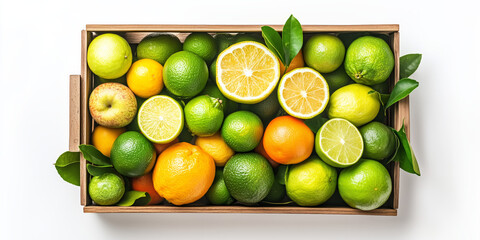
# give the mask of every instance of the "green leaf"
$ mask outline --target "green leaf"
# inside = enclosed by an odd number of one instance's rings
[[[387,164],[395,160],[396,157],[399,151],[401,145],[400,142],[399,138],[396,133],[396,130],[392,128],[391,129],[394,134],[393,133],[395,140],[395,150],[391,157],[388,159],[387,159],[385,164]]]
[[[408,54],[401,57],[400,58],[400,78],[406,78],[413,74],[417,69],[420,64],[422,58],[422,54]]]
[[[91,164],[87,164],[87,170],[90,175],[95,176],[100,176],[104,174],[105,173],[116,173],[116,172],[112,165],[98,166],[93,165]]]
[[[280,59],[283,64],[285,64],[284,50],[283,49],[282,39],[279,33],[272,28],[268,26],[264,26],[260,29],[262,29],[262,35],[268,48],[274,52],[279,59]]]
[[[150,202],[151,198],[149,194],[145,192],[139,191],[129,191],[124,194],[124,195],[121,200],[116,204],[119,206],[132,206],[134,205],[138,206],[142,206],[146,205]]]
[[[54,164],[56,169],[58,173],[65,181],[77,186],[80,186],[80,153],[78,152],[71,152],[67,151],[60,155],[55,164]]]
[[[419,86],[419,83],[415,80],[407,78],[403,78],[398,81],[395,85],[385,106],[385,110],[386,109],[402,99],[409,95],[413,90]]]
[[[91,145],[80,145],[79,148],[81,152],[82,152],[85,159],[91,163],[101,166],[110,165],[111,167],[111,162],[109,158],[104,155],[93,146]]]
[[[400,165],[400,168],[407,172],[411,173],[416,174],[419,176],[421,175],[418,163],[406,135],[404,125],[402,125],[402,128],[398,131],[393,130],[398,137],[399,138],[401,147],[400,147],[394,160],[394,161],[398,161]]]
[[[297,19],[292,15],[291,15],[284,25],[282,35],[282,41],[284,49],[285,55],[285,68],[289,68],[288,67],[292,60],[298,53],[301,49],[303,44],[303,31],[301,25]]]

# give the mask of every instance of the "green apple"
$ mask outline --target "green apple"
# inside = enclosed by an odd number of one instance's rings
[[[89,108],[92,118],[100,125],[111,128],[119,128],[128,125],[134,118],[137,112],[137,102],[134,93],[127,87],[119,83],[103,83],[94,89],[91,94],[89,100]]]

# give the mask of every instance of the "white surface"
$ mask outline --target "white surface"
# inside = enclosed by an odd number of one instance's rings
[[[0,156],[2,171],[0,175],[0,239],[166,239],[170,238],[235,239],[301,239],[309,237],[317,238],[394,239],[480,239],[479,180],[479,89],[479,18],[474,1],[433,1],[429,3],[418,1],[310,1],[226,1],[152,1],[134,4],[130,1],[40,1],[25,2],[0,0],[0,105]],[[411,97],[411,119],[412,141],[422,172],[422,177],[401,173],[400,206],[398,217],[307,215],[194,214],[83,214],[79,201],[79,188],[61,181],[52,165],[59,154],[68,148],[68,74],[80,74],[80,31],[87,23],[226,24],[282,24],[291,12],[304,24],[340,24],[399,23],[401,28],[401,54],[423,52],[422,65],[412,77],[420,81],[420,86]]]

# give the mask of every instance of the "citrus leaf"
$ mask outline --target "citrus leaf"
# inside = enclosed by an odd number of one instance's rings
[[[60,176],[67,182],[77,186],[80,186],[80,153],[78,152],[71,152],[67,151],[60,155],[55,164],[54,164],[57,171]]]
[[[394,134],[393,133],[395,140],[395,150],[391,157],[388,159],[387,159],[385,164],[389,164],[390,162],[394,161],[397,155],[401,145],[400,142],[399,138],[395,132],[395,129],[391,128],[391,129]]]
[[[400,58],[400,78],[406,78],[413,74],[417,69],[420,64],[422,58],[422,54],[408,54],[401,57]]]
[[[386,109],[407,96],[416,88],[419,86],[419,83],[415,80],[407,78],[403,78],[398,81],[395,85],[386,104],[385,109]]]
[[[263,37],[268,48],[274,52],[276,56],[280,59],[283,64],[285,64],[284,57],[284,52],[283,48],[282,39],[279,33],[272,28],[268,26],[264,26],[260,29],[262,29],[262,37]]]
[[[304,122],[312,131],[315,135],[317,132],[323,125],[325,123],[328,121],[328,118],[326,118],[320,115],[317,115],[319,116],[309,119],[305,119]]]
[[[298,54],[302,47],[303,43],[303,31],[301,25],[297,19],[292,15],[291,15],[284,25],[282,33],[282,40],[285,56],[285,68],[289,68],[288,67],[295,56]]]
[[[87,170],[90,175],[95,176],[100,176],[105,173],[116,173],[116,172],[112,165],[98,166],[93,165],[91,164],[87,164]]]
[[[104,155],[93,146],[91,145],[80,145],[79,148],[81,152],[82,152],[85,159],[91,163],[101,166],[110,165],[111,167],[111,162],[109,158]]]
[[[402,125],[402,128],[398,131],[394,130],[395,133],[398,137],[400,141],[401,146],[395,157],[394,161],[398,161],[400,164],[400,168],[407,172],[421,176],[420,171],[418,163],[406,135],[404,125]]]
[[[149,194],[147,192],[137,191],[129,191],[124,194],[124,195],[121,200],[116,204],[119,206],[131,206],[135,205],[138,206],[142,206],[146,205],[150,202],[151,198]]]

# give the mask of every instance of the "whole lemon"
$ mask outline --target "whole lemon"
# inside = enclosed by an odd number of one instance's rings
[[[118,35],[110,33],[106,33],[98,36],[92,40],[92,41],[89,45],[87,52],[87,63],[92,72],[102,78],[107,79],[115,79],[124,75],[130,67],[132,63],[132,51],[130,46],[126,40]]]

